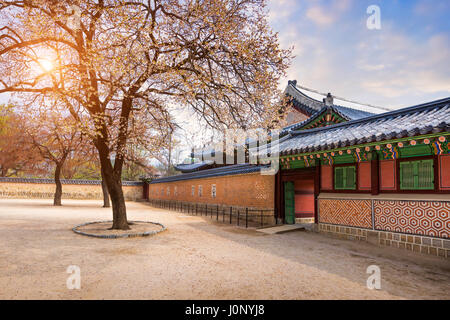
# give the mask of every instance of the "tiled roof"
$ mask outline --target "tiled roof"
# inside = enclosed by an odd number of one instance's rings
[[[157,179],[152,181],[151,184],[161,183],[195,179],[206,178],[221,176],[233,175],[251,173],[255,172],[259,172],[265,166],[261,166],[246,164],[236,164],[238,165],[233,165],[217,168],[205,170],[173,176]]]
[[[450,132],[450,97],[448,98],[439,100],[424,104],[349,121],[325,127],[304,130],[290,131],[289,138],[279,144],[281,155],[303,153],[330,149],[366,143],[433,133],[444,132]]]
[[[204,162],[199,162],[187,164],[182,163],[175,166],[174,166],[176,170],[178,170],[184,173],[194,172],[206,167],[212,164],[212,161],[207,161],[209,162],[202,161]]]
[[[4,177],[0,177],[0,182],[21,183],[28,183],[51,184],[55,184],[55,179],[39,178],[26,178]],[[92,180],[70,179],[61,179],[62,184],[85,185],[101,185],[101,180]],[[144,183],[140,181],[122,181],[122,186],[140,186]]]
[[[296,109],[309,115],[311,115],[322,109],[325,105],[325,103],[312,98],[306,95],[302,92],[296,87],[296,80],[292,81],[288,81],[288,85],[285,91],[285,95],[286,95],[292,98],[292,103],[295,109]]]
[[[279,134],[281,137],[285,136],[290,132],[304,127],[314,121],[324,113],[331,109],[333,111],[338,114],[347,121],[359,119],[375,115],[372,113],[343,106],[338,105],[326,106],[324,102],[320,101],[308,96],[301,91],[296,86],[297,82],[294,80],[289,82],[285,90],[285,94],[292,98],[291,101],[296,109],[311,115],[308,119],[282,128]],[[194,153],[194,157],[201,158],[202,156],[209,156],[214,153],[214,149],[210,149]],[[239,145],[235,144],[237,148]],[[179,169],[179,170],[184,172],[183,170]]]
[[[359,110],[343,106],[337,105],[333,105],[333,107],[337,113],[341,114],[344,117],[349,120],[354,120],[363,118],[375,115],[374,113],[366,112],[368,111]]]
[[[375,115],[369,112],[338,105],[326,106],[324,102],[319,101],[308,96],[298,89],[296,85],[297,81],[293,81],[288,81],[288,85],[285,91],[285,94],[290,97],[294,108],[302,112],[309,114],[309,118],[303,121],[286,127],[281,130],[281,135],[286,135],[289,131],[296,130],[305,126],[312,122],[325,112],[331,109],[348,121],[359,119]]]

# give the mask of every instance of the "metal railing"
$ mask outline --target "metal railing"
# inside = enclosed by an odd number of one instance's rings
[[[167,200],[149,199],[148,201],[152,206],[188,214],[195,216],[201,216],[210,218],[216,221],[232,225],[234,224],[241,227],[250,228],[261,228],[273,226],[278,224],[275,213],[273,209],[262,209],[246,207],[227,206],[225,205],[201,203],[195,203]]]

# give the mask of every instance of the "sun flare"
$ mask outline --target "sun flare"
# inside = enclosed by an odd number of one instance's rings
[[[39,59],[39,63],[41,67],[41,68],[47,72],[51,71],[54,67],[54,66],[53,62],[47,59]]]

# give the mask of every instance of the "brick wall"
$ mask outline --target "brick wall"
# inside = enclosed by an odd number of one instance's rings
[[[149,199],[164,200],[173,200],[186,202],[205,203],[234,206],[262,208],[274,208],[274,185],[275,181],[274,176],[266,175],[262,175],[258,173],[225,176],[161,183],[152,183],[149,187]],[[216,191],[216,196],[212,197],[212,186],[215,185]],[[203,193],[199,196],[199,189],[200,185]],[[194,187],[194,195],[192,195],[192,187]]]
[[[15,179],[8,179],[11,181],[0,181],[0,198],[53,198],[55,190],[55,184],[47,182],[46,179],[39,179],[42,181],[46,181],[40,183],[32,182],[32,179],[26,179],[27,182],[19,182],[21,179],[16,179],[16,182],[11,182]],[[68,183],[64,183],[62,187],[63,194],[62,199],[103,199],[103,195],[101,185],[98,181],[90,181],[85,184],[79,183],[74,184]],[[125,199],[135,201],[143,198],[143,186],[138,184],[136,185],[124,185],[123,188]]]

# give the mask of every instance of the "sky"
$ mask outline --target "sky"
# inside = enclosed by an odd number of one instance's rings
[[[285,88],[288,80],[297,80],[299,85],[369,104],[395,109],[419,104],[450,96],[450,6],[450,0],[323,0],[269,0],[268,13],[271,27],[279,33],[280,43],[283,48],[293,47],[294,59],[286,77],[280,84],[281,91]],[[179,135],[186,149],[181,157],[182,159],[192,143],[199,145],[209,141],[206,137],[210,132],[201,132],[192,115],[186,111],[179,111],[177,116],[184,130]],[[380,11],[380,29],[371,29],[367,28],[367,20],[373,15],[366,12],[370,5],[377,5]],[[378,113],[382,110],[360,107],[360,109]],[[0,103],[6,102],[8,97],[0,94]],[[321,100],[322,97],[306,92],[311,96]],[[335,103],[352,106],[340,101]]]
[[[289,79],[296,79],[300,85],[362,102],[394,109],[430,101],[450,96],[450,18],[450,0],[316,0],[269,0],[269,22],[273,29],[278,32],[281,44],[285,48],[294,47],[294,59],[287,76],[280,84],[280,89],[284,89]],[[372,30],[367,29],[366,22],[370,15],[366,11],[370,5],[376,5],[380,8],[381,28]],[[0,103],[6,102],[9,97],[4,94],[0,96]]]
[[[295,58],[288,72],[288,76],[281,84],[281,88],[285,87],[288,79],[296,79],[300,85],[346,98],[392,109],[414,105],[450,96],[450,18],[450,0],[387,0],[381,1],[345,0],[269,0],[269,20],[273,29],[279,33],[281,45],[285,48],[294,47]],[[373,15],[367,13],[367,8],[374,4],[380,8],[380,29],[368,29],[367,20]],[[381,111],[366,109],[375,112]]]
[[[450,18],[450,0],[386,0],[382,1],[348,0],[269,0],[268,12],[270,25],[278,34],[282,48],[293,48],[294,58],[285,78],[279,85],[280,90],[284,90],[289,80],[297,80],[299,85],[352,100],[389,109],[396,109],[415,105],[443,98],[450,97]],[[196,125],[184,125],[184,136],[196,135],[195,141],[197,146],[210,141],[206,138],[210,132],[200,133]],[[368,29],[367,22],[373,13],[367,14],[367,8],[372,5],[378,6],[380,11],[380,29]],[[334,103],[376,113],[386,112],[386,110],[370,108],[336,100]],[[187,112],[179,112],[177,118],[183,119],[184,123],[194,122]],[[323,96],[305,91],[311,97],[322,100]],[[182,154],[181,159],[189,150],[188,146]]]

